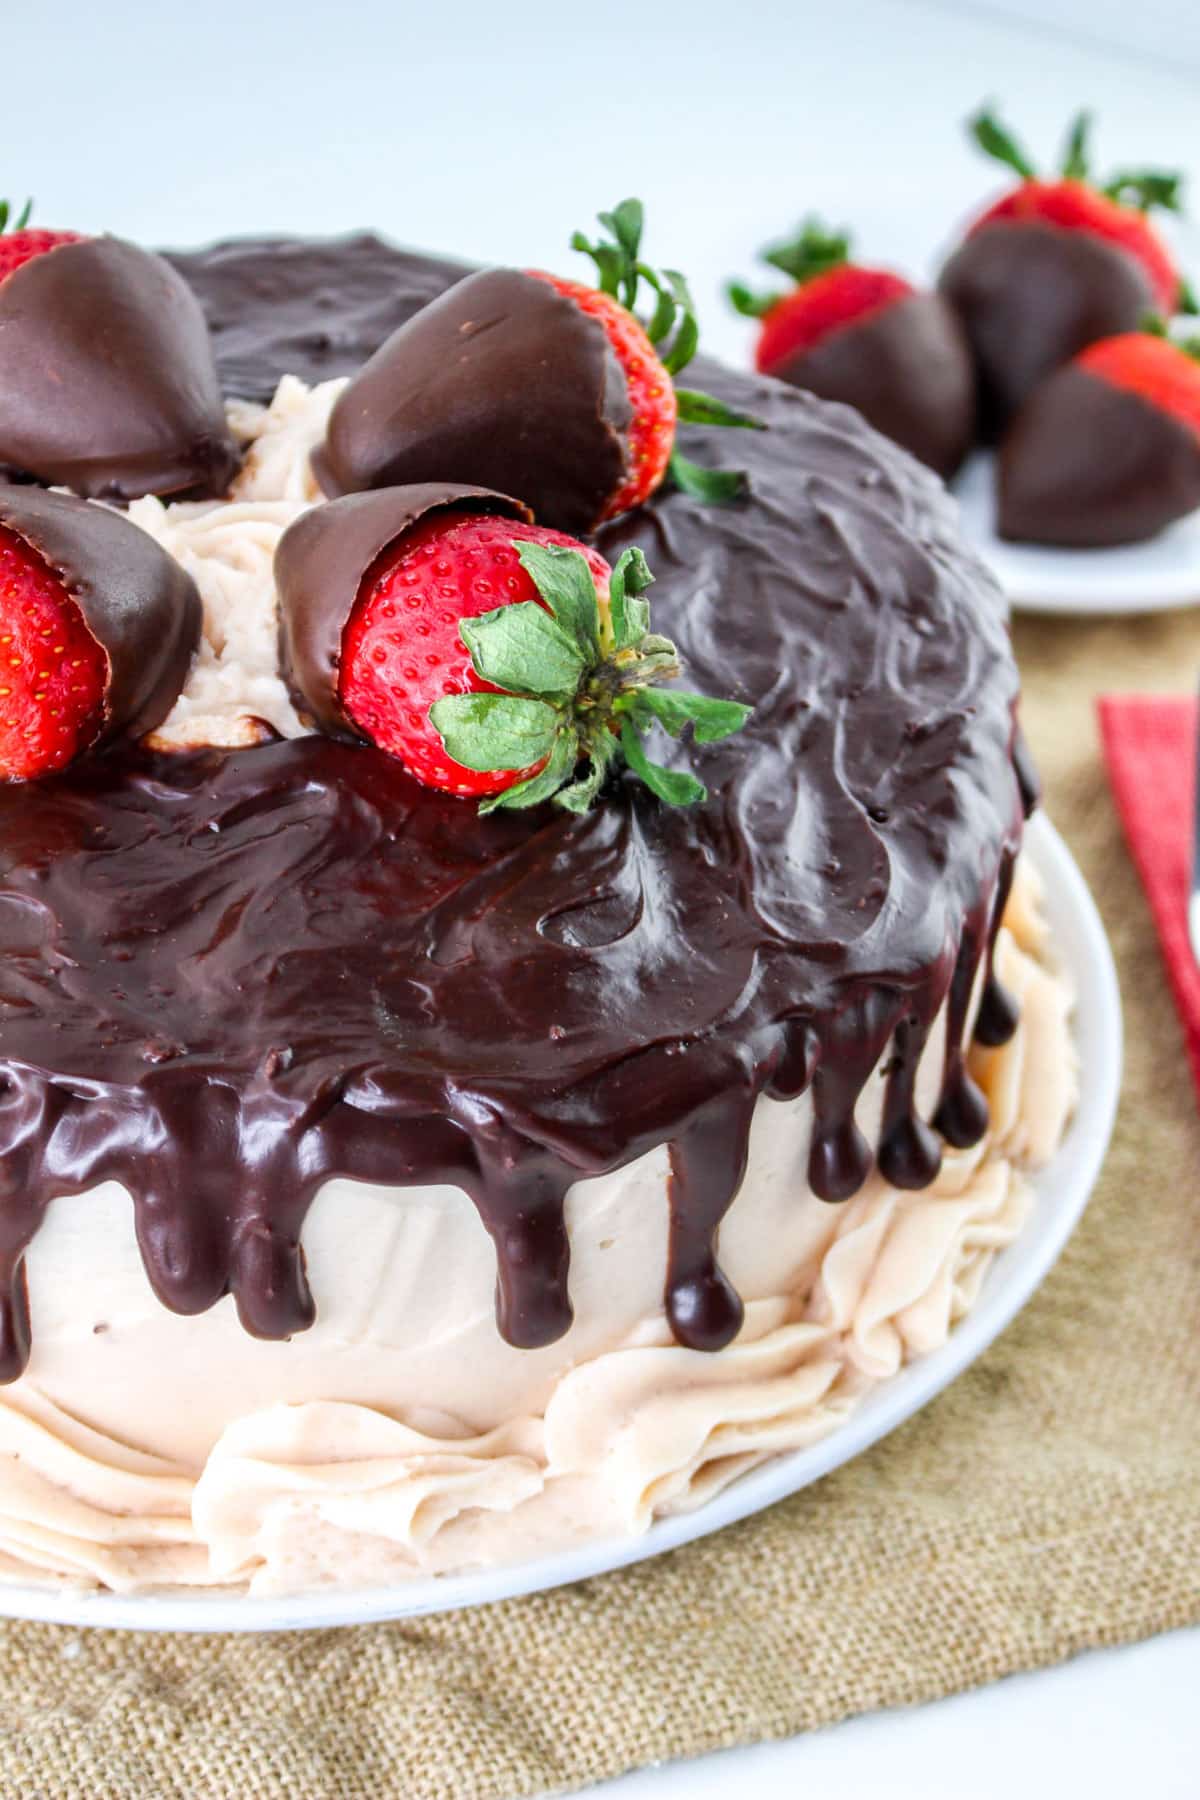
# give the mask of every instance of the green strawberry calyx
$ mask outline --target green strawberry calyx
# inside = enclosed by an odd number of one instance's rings
[[[26,228],[32,215],[33,202],[30,197],[16,216],[12,218],[13,208],[7,199],[0,200],[0,236],[9,231],[18,232]]]
[[[573,233],[570,247],[589,256],[597,268],[599,290],[618,300],[635,318],[643,282],[653,296],[648,316],[640,319],[667,373],[674,379],[692,360],[700,342],[695,303],[684,275],[675,269],[656,270],[641,258],[641,243],[644,227],[644,206],[638,198],[626,198],[610,211],[596,215],[606,234],[593,241],[580,231]],[[689,461],[676,449],[670,459],[670,472],[677,486],[691,497],[714,504],[734,500],[745,491],[746,479],[743,470],[711,470]],[[701,391],[676,385],[677,417],[683,423],[763,430],[763,422]]]
[[[1085,109],[1076,115],[1069,127],[1057,171],[1059,178],[1088,184],[1113,201],[1144,213],[1156,208],[1178,213],[1183,210],[1183,176],[1177,172],[1142,169],[1120,169],[1103,182],[1096,179],[1091,173],[1091,136],[1094,116]],[[983,153],[1014,171],[1025,181],[1039,180],[1039,171],[1017,139],[1006,128],[992,105],[985,105],[968,120],[968,132]]]
[[[535,774],[480,802],[480,812],[529,807],[548,800],[576,814],[588,810],[609,772],[623,762],[662,802],[685,807],[708,797],[704,785],[687,771],[666,768],[648,758],[643,737],[656,724],[676,738],[690,725],[695,744],[715,742],[741,729],[752,709],[741,703],[664,687],[681,673],[675,645],[650,630],[649,604],[642,596],[653,580],[641,550],[627,548],[612,571],[607,604],[602,603],[586,558],[576,550],[514,540],[514,547],[544,602],[519,602],[462,620],[459,631],[477,676],[503,691],[448,695],[432,703],[428,715],[449,756],[464,767],[485,773],[540,766]]]
[[[760,259],[789,277],[799,286],[848,263],[852,239],[847,229],[831,230],[813,215],[800,224],[791,238],[765,248],[760,254]],[[735,310],[747,317],[761,319],[788,295],[779,289],[758,294],[739,281],[728,283],[726,294]]]

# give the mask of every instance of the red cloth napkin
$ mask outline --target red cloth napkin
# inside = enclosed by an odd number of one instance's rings
[[[1192,860],[1196,746],[1198,711],[1196,699],[1134,695],[1101,697],[1098,702],[1099,723],[1113,791],[1129,844],[1151,907],[1184,1031],[1194,1079],[1200,1094],[1200,974],[1188,938],[1188,909]]]

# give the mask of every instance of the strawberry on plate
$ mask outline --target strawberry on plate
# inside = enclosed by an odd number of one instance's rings
[[[702,467],[681,454],[676,441],[678,424],[754,427],[758,421],[674,380],[694,356],[699,338],[694,305],[684,277],[674,270],[655,271],[642,260],[643,208],[632,198],[599,217],[607,233],[593,242],[576,232],[571,244],[591,256],[598,270],[598,287],[541,271],[497,268],[469,275],[402,325],[366,363],[339,398],[312,467],[330,496],[435,480],[454,480],[512,493],[532,508],[538,524],[588,536],[604,521],[647,501],[667,479],[704,502],[735,499],[744,484],[739,471]],[[649,296],[645,321],[636,312],[643,291]]]
[[[343,497],[304,515],[284,534],[276,553],[283,666],[302,710],[328,731],[369,741],[399,759],[420,782],[448,793],[479,798],[482,810],[529,807],[549,798],[570,811],[586,811],[611,771],[624,762],[664,803],[683,805],[705,798],[706,789],[690,773],[650,761],[642,737],[656,723],[678,738],[687,725],[699,745],[740,730],[751,708],[669,687],[681,671],[674,645],[652,632],[644,592],[653,579],[639,550],[627,550],[612,570],[598,553],[565,534],[529,524],[527,510],[506,496],[451,484],[431,484]]]
[[[1123,170],[1102,183],[1092,178],[1089,166],[1090,115],[1082,112],[1071,125],[1058,174],[1044,179],[992,111],[984,108],[970,121],[969,129],[979,148],[1020,177],[1016,186],[991,205],[970,226],[963,243],[944,266],[939,286],[963,320],[978,365],[984,428],[995,437],[1048,372],[1100,338],[1137,329],[1147,312],[1175,313],[1193,304],[1170,250],[1148,217],[1151,210],[1181,211],[1182,177],[1152,170]]]
[[[762,321],[755,354],[758,369],[803,390],[856,407],[872,425],[947,478],[958,469],[972,443],[975,415],[974,376],[967,340],[956,314],[940,295],[920,291],[898,274],[851,261],[849,236],[808,219],[793,239],[765,250],[763,260],[795,281],[792,289],[757,295],[740,283],[729,284],[729,297],[739,312]]]
[[[999,464],[998,523],[1003,537],[1071,547],[1109,546],[1142,541],[1200,506],[1200,340],[1172,341],[1158,329],[1118,335],[1093,344],[1042,383],[1018,416],[1003,445]]]

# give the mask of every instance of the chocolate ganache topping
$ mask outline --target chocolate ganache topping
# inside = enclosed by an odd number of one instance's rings
[[[15,1377],[29,1349],[21,1255],[52,1198],[113,1177],[130,1189],[149,1278],[168,1306],[196,1312],[231,1290],[249,1331],[284,1337],[313,1318],[299,1238],[310,1197],[333,1174],[397,1185],[452,1181],[471,1195],[497,1249],[499,1329],[519,1346],[554,1340],[571,1322],[564,1196],[572,1182],[668,1144],[671,1171],[667,1313],[680,1342],[716,1350],[736,1333],[742,1308],[715,1259],[715,1233],[741,1179],[756,1099],[811,1091],[815,1116],[808,1177],[823,1198],[847,1198],[877,1162],[892,1183],[919,1188],[935,1175],[941,1140],[914,1115],[913,1082],[920,1053],[944,1002],[949,1030],[938,1131],[956,1144],[977,1139],[987,1121],[962,1059],[972,982],[989,957],[1031,792],[1014,764],[1015,673],[999,591],[957,538],[952,510],[935,481],[846,410],[710,365],[705,383],[773,428],[748,437],[749,497],[718,509],[670,491],[601,534],[606,557],[638,542],[657,576],[656,615],[679,646],[690,678],[755,704],[747,729],[707,750],[708,801],[690,810],[664,808],[638,783],[620,778],[589,813],[492,813],[421,787],[381,751],[319,735],[245,750],[166,754],[125,746],[36,785],[0,791],[0,1369]],[[328,245],[239,244],[176,259],[209,312],[226,391],[263,399],[287,369],[313,379],[351,371],[453,271],[361,238]],[[853,1119],[858,1094],[886,1055],[886,1112],[879,1146],[866,1144]],[[979,1028],[994,1042],[1012,1027],[1011,1007],[989,985]]]

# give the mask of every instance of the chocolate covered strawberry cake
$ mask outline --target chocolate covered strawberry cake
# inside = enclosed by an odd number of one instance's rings
[[[0,739],[0,1576],[124,1589],[225,1584],[267,1592],[475,1568],[595,1536],[633,1532],[839,1424],[874,1385],[944,1338],[1033,1204],[1025,1172],[1053,1152],[1073,1100],[1067,993],[1050,969],[1034,879],[1018,858],[1034,787],[1015,726],[1017,683],[1000,592],[960,540],[940,483],[846,408],[708,364],[690,387],[695,318],[684,280],[643,263],[639,209],[626,202],[591,245],[597,285],[520,269],[473,272],[364,238],[236,242],[165,260],[109,240],[53,239],[0,277],[0,646],[11,647]],[[50,416],[21,371],[55,356],[70,373]],[[125,354],[148,317],[152,355]]]

